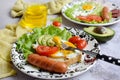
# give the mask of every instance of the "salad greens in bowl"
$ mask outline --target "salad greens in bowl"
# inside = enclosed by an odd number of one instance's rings
[[[62,15],[67,19],[75,23],[76,23],[89,26],[105,26],[110,25],[116,23],[120,21],[120,17],[116,18],[112,18],[112,14],[111,10],[116,8],[119,7],[115,5],[114,7],[112,4],[108,6],[109,5],[104,5],[108,3],[101,3],[93,1],[85,0],[77,0],[75,1],[65,5],[62,9]]]

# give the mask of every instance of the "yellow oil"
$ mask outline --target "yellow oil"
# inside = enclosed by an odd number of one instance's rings
[[[32,28],[45,26],[47,21],[47,7],[45,5],[35,4],[37,5],[32,5],[28,7],[27,8],[24,13],[23,16],[19,22],[20,25],[25,28]]]

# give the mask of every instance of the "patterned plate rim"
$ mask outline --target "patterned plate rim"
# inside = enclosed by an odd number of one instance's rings
[[[68,19],[68,20],[81,25],[90,26],[106,26],[114,24],[120,22],[120,17],[116,18],[112,18],[113,21],[111,22],[106,23],[102,24],[103,23],[95,24],[83,23],[72,19],[65,15],[67,14],[63,13],[65,12],[64,7],[66,10],[66,6],[69,5],[71,6],[72,5],[75,3],[78,3],[76,2],[81,0],[77,0],[73,2],[71,2],[69,3],[64,6],[63,7],[61,11],[62,15],[67,19]],[[111,3],[114,8],[120,9],[120,6],[116,5],[118,4],[112,3]],[[83,0],[85,1],[87,0]]]
[[[97,60],[96,59],[93,63],[87,64],[82,64],[86,67],[83,69],[82,70],[79,65],[83,66],[81,64],[81,63],[76,64],[72,67],[71,68],[74,68],[74,66],[77,68],[73,69],[74,73],[73,74],[71,73],[70,75],[70,72],[63,74],[49,73],[48,71],[47,73],[44,71],[40,72],[36,67],[35,69],[37,70],[33,71],[33,72],[35,72],[36,75],[34,75],[28,72],[32,72],[32,71],[30,71],[26,72],[23,68],[26,68],[26,65],[27,65],[27,67],[30,67],[32,66],[32,68],[34,68],[33,66],[28,64],[26,64],[26,62],[24,59],[22,54],[17,52],[15,48],[16,44],[17,43],[14,43],[12,48],[11,51],[11,59],[15,67],[19,70],[25,74],[30,76],[33,77],[41,79],[50,79],[54,80],[59,79],[65,79],[72,78],[81,74],[85,72],[91,68],[93,66],[94,66]],[[79,30],[75,28],[66,27],[64,28],[71,32],[75,35],[79,35],[84,38],[87,38],[85,39],[89,42],[88,43],[93,41],[94,43],[94,48],[93,48],[89,50],[95,52],[99,53],[100,52],[100,48],[99,43],[96,41],[97,40],[83,31]],[[45,76],[47,77],[41,77],[43,76],[39,74],[43,74],[41,73],[47,74],[48,72],[49,77]],[[76,71],[75,73],[75,69],[77,70],[78,68],[78,72]],[[20,64],[19,60],[22,62]],[[75,66],[79,66],[80,67],[77,67]],[[72,71],[70,68],[71,71],[72,73]],[[58,77],[55,76],[60,76]],[[19,53],[19,57],[18,55]],[[16,58],[20,58],[18,59]],[[51,78],[50,76],[51,74]]]

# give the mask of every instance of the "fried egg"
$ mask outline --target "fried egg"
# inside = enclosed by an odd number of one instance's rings
[[[82,9],[88,11],[92,10],[93,9],[93,5],[89,4],[84,4],[83,6],[82,4]]]
[[[67,59],[74,58],[77,56],[79,56],[77,55],[82,53],[80,51],[78,52],[73,51],[69,50],[60,49],[59,51],[51,55],[51,57],[56,58],[58,58],[62,60],[63,59],[64,61],[64,58],[69,58]],[[64,43],[65,44],[71,47],[74,47],[75,49],[76,46],[70,42],[68,41],[63,41]]]
[[[73,15],[74,19],[75,17],[80,15],[81,16],[86,16],[92,13],[93,13],[93,12],[96,7],[96,3],[88,2],[84,2],[86,3],[82,3],[79,8],[78,8],[74,11]]]
[[[58,36],[54,36],[53,38],[53,42],[54,41],[56,45],[59,49],[58,51],[48,56],[54,59],[56,59],[60,61],[64,61],[66,59],[70,59],[78,57],[76,56],[83,54],[79,51],[75,51],[62,49],[62,47],[60,46],[62,46],[61,42],[62,42],[67,45],[71,47],[76,48],[76,46],[72,43],[68,41],[64,40],[63,40]],[[37,43],[35,44],[33,44],[33,48],[36,49],[39,44]]]

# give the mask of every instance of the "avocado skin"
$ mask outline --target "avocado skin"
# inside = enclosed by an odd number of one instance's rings
[[[95,38],[98,42],[103,43],[104,43],[110,40],[114,37],[115,33],[115,31],[111,29],[109,28],[112,32],[113,31],[113,34],[105,36],[97,36],[93,34],[91,34],[91,33],[86,31],[87,28],[82,29],[88,34],[89,34]],[[89,26],[88,28],[90,28]],[[100,33],[100,35],[101,35],[101,34]]]
[[[100,37],[92,35],[98,42],[104,43],[112,39],[114,35],[104,37]]]

